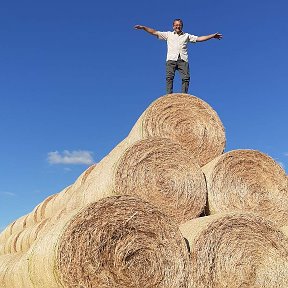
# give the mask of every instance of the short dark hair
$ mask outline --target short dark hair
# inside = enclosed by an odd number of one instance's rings
[[[181,23],[181,24],[183,28],[183,23],[182,19],[174,19],[173,22],[173,26],[175,22],[178,21]]]

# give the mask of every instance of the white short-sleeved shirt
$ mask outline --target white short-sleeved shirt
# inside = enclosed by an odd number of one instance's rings
[[[187,33],[183,33],[183,32],[179,35],[174,31],[163,32],[157,31],[157,35],[158,39],[167,41],[167,56],[166,61],[171,60],[177,61],[179,54],[180,54],[181,59],[187,62],[188,62],[188,58],[187,43],[192,42],[192,43],[196,43],[198,36],[192,35]]]

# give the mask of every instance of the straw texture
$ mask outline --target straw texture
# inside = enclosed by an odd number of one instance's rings
[[[31,281],[30,277],[23,277],[29,275],[29,267],[27,254],[25,253],[23,254],[19,253],[17,254],[9,254],[1,256],[0,257],[1,266],[0,271],[0,287],[3,288],[36,288],[41,287],[34,286]],[[51,287],[56,288],[52,286]]]
[[[44,219],[49,218],[62,209],[70,202],[69,206],[72,210],[78,207],[86,204],[85,199],[79,194],[83,193],[85,182],[89,182],[96,174],[95,181],[98,186],[94,201],[101,198],[107,189],[107,180],[102,185],[97,176],[101,174],[101,178],[108,178],[107,170],[111,169],[114,164],[111,159],[117,161],[122,152],[139,140],[154,137],[167,138],[181,145],[182,149],[186,149],[195,162],[202,166],[223,152],[226,140],[224,128],[216,112],[204,101],[192,95],[175,93],[161,97],[152,103],[143,113],[134,126],[127,138],[123,141],[100,162],[104,162],[101,166],[106,174],[99,172],[102,168],[95,169],[98,165],[92,165],[77,179],[73,185],[66,188],[61,192],[51,196],[46,199],[41,203],[30,213],[24,217],[15,221],[11,226],[0,234],[0,243],[5,242],[10,236],[14,234],[14,236],[25,228],[32,226]],[[92,190],[95,191],[95,182]],[[110,192],[105,196],[112,195]],[[87,201],[91,200],[89,195]]]
[[[89,177],[91,173],[95,168],[97,165],[98,164],[94,164],[92,165],[81,174],[73,184],[72,186],[74,190],[78,189],[80,187],[84,184],[85,184],[85,183]]]
[[[212,214],[220,212],[239,211],[249,211],[257,213],[275,222],[280,227],[288,224],[288,182],[285,172],[282,167],[278,164],[270,157],[256,150],[235,150],[226,153],[218,157],[203,167],[204,172],[206,177],[208,193],[208,213]]]
[[[34,286],[43,288],[60,287],[84,287],[88,288],[97,287],[176,287],[188,287],[188,266],[189,260],[186,245],[177,226],[170,221],[165,215],[148,203],[136,198],[128,196],[117,196],[103,199],[86,207],[76,214],[61,221],[34,246],[29,256],[29,276]]]
[[[33,243],[38,237],[40,232],[48,223],[48,219],[45,219],[40,222],[34,225],[24,229],[20,232],[11,235],[3,245],[4,246],[0,246],[0,255],[12,253],[25,252],[30,248]]]
[[[226,141],[224,128],[220,119],[216,112],[204,101],[192,95],[175,93],[160,97],[148,107],[138,120],[128,136],[130,140],[153,137],[161,137],[170,139],[181,144],[181,146],[188,150],[198,162],[201,167],[223,153]]]
[[[86,185],[83,185],[83,190],[78,189],[79,198],[83,197],[83,199],[74,199],[78,204],[85,205],[93,202],[105,197],[115,195],[132,195],[137,196],[151,203],[178,223],[181,223],[198,216],[203,210],[205,206],[207,192],[205,179],[200,167],[180,145],[168,139],[158,138],[151,138],[149,139],[140,140],[124,149],[124,145],[115,149],[97,165]]]
[[[63,195],[66,195],[66,191],[68,191],[70,187],[69,186],[63,190],[62,193],[53,194],[48,197],[34,208],[33,211],[17,219],[9,225],[7,226],[5,230],[0,233],[0,244],[5,244],[7,248],[11,246],[5,242],[16,242],[12,238],[17,239],[25,229],[32,228],[38,223],[42,222],[43,220],[48,219],[52,217],[60,211],[65,208],[67,201],[62,202],[59,200],[63,200]],[[59,197],[56,206],[54,201]],[[0,251],[4,251],[1,248]]]
[[[70,214],[65,213],[65,209],[64,211],[60,211],[50,219],[46,219],[36,224],[32,227],[26,228],[15,237],[11,236],[8,240],[5,246],[10,249],[6,254],[0,256],[0,287],[3,288],[38,288],[39,286],[33,284],[31,279],[29,270],[30,268],[29,260],[35,246],[43,237],[52,233],[55,226],[59,225],[66,218],[70,217]],[[42,260],[37,263],[38,267],[42,265]],[[57,286],[50,286],[56,288]]]
[[[274,226],[266,219],[253,214],[241,213],[228,213],[209,216],[192,220],[182,225],[180,229],[183,235],[188,241],[190,245],[191,257],[190,256],[191,266],[191,279],[192,287],[203,288],[252,288],[272,288],[288,288],[288,240],[281,231]]]
[[[153,139],[148,139],[136,142],[131,148],[125,151],[119,161],[115,173],[115,178],[114,191],[118,194],[125,194],[136,195],[156,206],[175,221],[181,223],[198,216],[204,209],[206,202],[206,184],[203,172],[201,171],[200,167],[180,145],[173,142],[168,139],[155,138]]]
[[[22,281],[12,281],[11,278],[17,278],[17,274],[13,273],[16,266],[20,267],[19,266],[19,265],[24,259],[23,260],[23,255],[19,254],[8,254],[6,255],[1,255],[0,258],[0,264],[1,262],[0,269],[0,287],[3,288],[22,288],[28,287],[32,288],[34,286],[30,285],[24,286],[22,285]],[[19,271],[19,269],[17,269],[18,274],[22,269],[21,267]]]
[[[282,228],[281,226],[281,230],[286,236],[287,238],[288,236],[288,226],[283,226]]]
[[[51,195],[45,199],[34,208],[32,212],[17,219],[12,223],[8,226],[7,226],[5,230],[0,233],[0,243],[5,243],[11,236],[16,237],[20,233],[26,228],[32,227],[36,224],[44,220],[52,217],[60,211],[64,209],[66,205],[70,200],[73,194],[80,186],[84,184],[90,173],[95,168],[96,164],[93,164],[81,174],[73,184],[65,188],[58,193]]]
[[[26,226],[26,219],[28,215],[28,214],[19,218],[8,225],[0,234],[0,243],[4,243],[12,234],[17,233],[20,231],[22,231]]]
[[[199,166],[187,151],[183,149],[181,145],[176,143],[169,139],[159,138],[152,138],[148,139],[140,140],[132,144],[127,141],[123,141],[115,148],[97,165],[93,165],[80,175],[73,185],[67,187],[57,194],[51,195],[37,206],[32,212],[17,220],[4,232],[3,243],[9,238],[14,238],[26,228],[31,227],[45,219],[49,219],[64,207],[71,211],[108,196],[125,194],[136,195],[143,199],[151,202],[161,210],[179,223],[183,222],[196,217],[203,211],[206,201],[206,185],[204,175]],[[11,247],[11,243],[5,246]]]

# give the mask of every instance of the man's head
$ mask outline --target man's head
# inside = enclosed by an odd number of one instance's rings
[[[182,32],[183,26],[183,21],[180,19],[175,19],[173,22],[173,30],[178,34],[180,34]]]

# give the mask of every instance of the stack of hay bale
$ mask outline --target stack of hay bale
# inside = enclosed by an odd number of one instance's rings
[[[250,150],[235,150],[224,153],[225,143],[225,130],[217,114],[208,104],[194,96],[183,94],[170,94],[157,99],[142,114],[127,137],[97,164],[90,167],[70,186],[58,193],[47,198],[30,213],[14,221],[0,235],[0,287],[6,288],[109,287],[181,287],[196,288],[271,287],[288,288],[288,179],[283,169],[270,157],[258,151]]]

